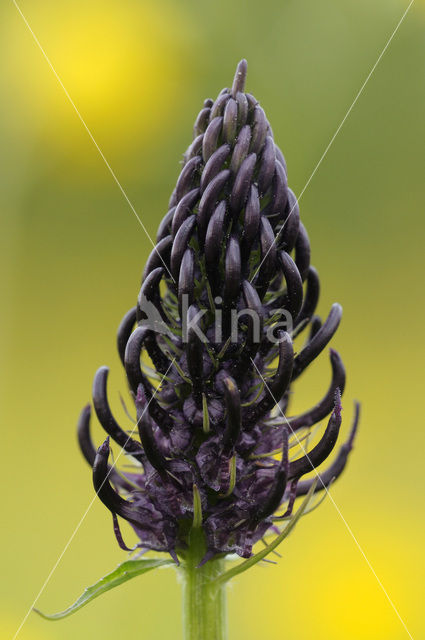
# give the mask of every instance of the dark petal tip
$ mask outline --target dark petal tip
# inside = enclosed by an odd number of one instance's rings
[[[110,438],[108,435],[104,442],[100,445],[97,451],[97,454],[99,454],[103,456],[109,455],[110,449]]]
[[[238,92],[243,92],[245,87],[246,78],[247,72],[247,63],[246,59],[242,59],[238,64],[236,70],[233,82],[231,92],[234,99]]]

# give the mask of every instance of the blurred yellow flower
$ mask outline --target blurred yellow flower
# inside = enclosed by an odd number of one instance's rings
[[[128,0],[117,2],[95,0],[89,3],[78,0],[72,3],[57,3],[49,0],[20,6],[24,14],[54,68],[98,143],[114,153],[129,153],[129,147],[137,141],[149,142],[156,135],[166,135],[170,104],[176,95],[183,71],[185,55],[185,36],[189,23],[183,12],[163,3],[159,5],[149,1],[135,3]],[[6,109],[24,114],[30,102],[33,116],[30,121],[24,117],[16,122],[23,136],[36,136],[40,133],[56,146],[83,156],[87,149],[86,135],[75,135],[76,114],[18,12],[11,4],[3,27],[4,32],[0,48],[9,61],[2,78],[6,86]]]

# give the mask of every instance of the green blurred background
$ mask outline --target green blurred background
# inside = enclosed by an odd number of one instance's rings
[[[124,312],[133,305],[150,244],[12,2],[5,0],[0,9],[1,39],[0,163],[1,198],[0,275],[2,287],[1,369],[2,491],[0,639],[11,638],[92,498],[91,475],[76,446],[75,425],[81,406],[89,399],[93,372],[102,364],[110,364],[113,405],[120,412],[117,390],[126,390],[115,346],[115,330]],[[423,370],[423,281],[425,93],[425,1],[417,0],[301,200],[301,213],[312,240],[313,262],[321,274],[323,289],[320,311],[324,314],[335,299],[343,304],[345,317],[333,345],[341,351],[348,369],[344,430],[351,420],[353,397],[363,401],[362,428],[348,469],[331,493],[415,639],[424,636],[423,595],[424,576]],[[249,66],[247,88],[261,101],[288,162],[290,185],[298,195],[406,7],[408,0],[311,0],[217,1],[73,0],[69,2],[22,0],[20,7],[152,237],[178,175],[180,156],[190,140],[193,122],[204,98],[213,97],[231,82],[236,62],[246,56]],[[279,565],[253,569],[233,583],[229,596],[230,640],[402,640],[408,636],[329,499],[285,542]],[[163,570],[130,582],[63,622],[49,623],[31,615],[19,635],[20,640],[133,637],[154,639],[180,637],[180,590],[172,570]],[[126,557],[116,546],[108,511],[96,500],[37,604],[48,613],[63,608],[87,586]],[[322,395],[330,375],[325,356],[297,387],[295,410],[305,407]]]

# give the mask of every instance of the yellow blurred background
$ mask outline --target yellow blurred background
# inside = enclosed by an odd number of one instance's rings
[[[115,346],[115,330],[124,312],[135,303],[140,275],[151,246],[12,1],[6,0],[0,8],[0,133],[1,193],[0,280],[2,287],[1,368],[2,490],[0,639],[11,639],[93,496],[90,473],[76,446],[75,426],[79,410],[89,400],[93,373],[103,363],[112,367],[110,385],[119,410],[118,390],[126,390]],[[347,471],[331,491],[334,499],[414,638],[424,637],[423,599],[425,566],[423,375],[423,284],[425,92],[425,2],[416,1],[301,200],[301,214],[312,240],[313,262],[321,275],[323,292],[320,309],[324,315],[335,299],[344,306],[344,319],[333,345],[342,353],[349,373],[344,405],[345,430],[351,418],[353,397],[363,401],[362,427]],[[75,0],[22,0],[19,6],[152,237],[163,214],[179,171],[180,156],[190,140],[193,122],[204,100],[230,84],[237,61],[246,56],[249,64],[247,88],[261,101],[287,160],[291,187],[299,194],[406,7],[408,0],[311,0],[217,1]],[[403,640],[409,637],[330,500],[301,522],[283,546],[279,565],[253,569],[233,582],[229,595],[230,640]],[[74,640],[78,638],[180,638],[180,592],[173,570],[161,570],[127,583],[63,622],[49,623],[31,614],[18,636],[20,640]],[[96,500],[37,604],[49,613],[68,605],[83,589],[126,558],[114,540],[109,513]],[[306,406],[322,395],[330,376],[325,356],[297,387],[295,410]]]

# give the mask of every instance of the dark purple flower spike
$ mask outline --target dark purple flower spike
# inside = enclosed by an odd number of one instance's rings
[[[205,561],[217,555],[233,553],[249,558],[254,544],[273,528],[273,521],[291,513],[295,498],[314,490],[313,480],[301,478],[324,463],[335,449],[341,425],[341,397],[345,384],[345,368],[337,351],[330,350],[332,377],[328,390],[318,404],[298,415],[290,416],[288,408],[294,382],[325,349],[340,325],[342,307],[335,303],[324,323],[315,315],[320,289],[318,273],[310,263],[310,241],[301,220],[297,199],[288,185],[286,161],[276,144],[265,113],[253,96],[244,91],[247,67],[245,60],[238,65],[231,89],[223,89],[215,101],[206,100],[196,120],[192,141],[184,155],[183,166],[165,216],[159,226],[156,246],[147,260],[136,306],[125,315],[118,330],[117,345],[137,414],[137,425],[119,426],[107,400],[107,367],[99,368],[93,384],[93,406],[108,437],[96,452],[89,433],[90,407],[83,409],[78,427],[79,446],[93,470],[93,482],[99,497],[113,515],[118,542],[125,549],[116,516],[129,521],[139,538],[139,548],[169,552],[174,559],[185,554],[192,526],[202,527],[206,542]],[[325,488],[344,471],[357,428],[360,409],[357,404],[352,432],[325,471],[319,471],[316,492]],[[308,430],[327,417],[327,426],[315,446],[289,461],[288,451],[301,429]],[[110,436],[134,465],[133,472],[120,473],[108,464]],[[305,330],[307,338],[303,348],[294,347],[295,338]]]

